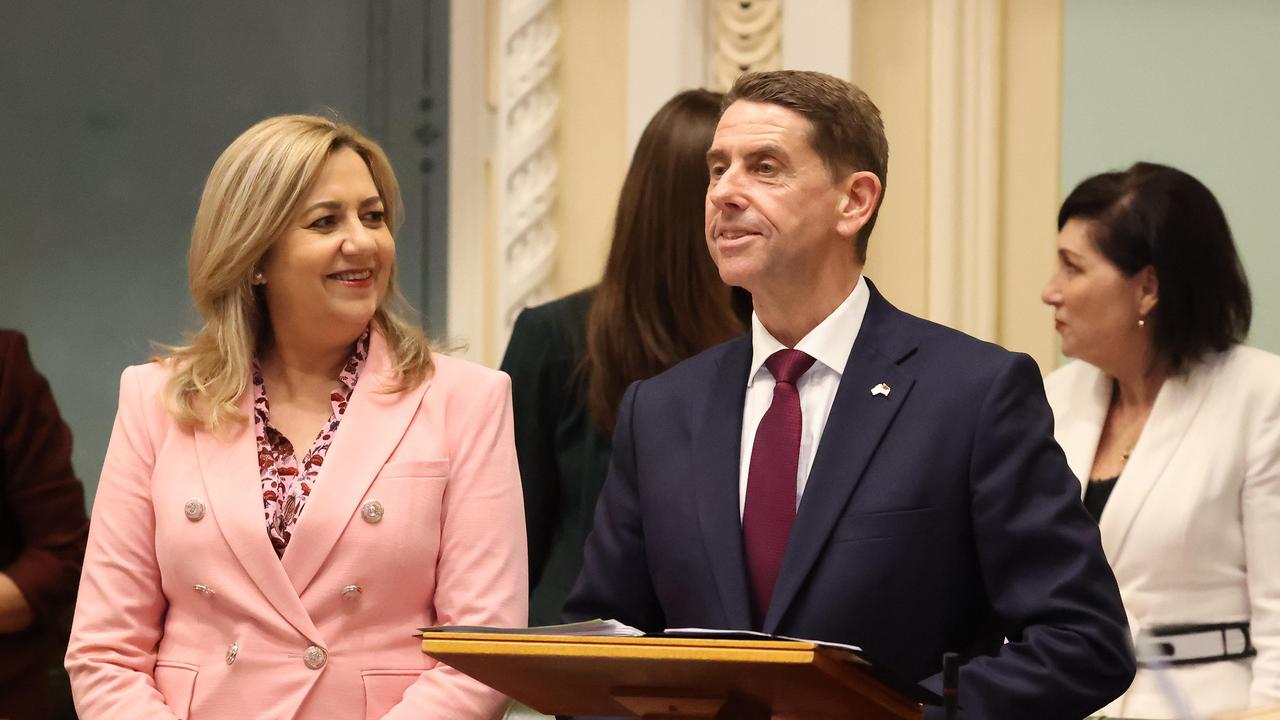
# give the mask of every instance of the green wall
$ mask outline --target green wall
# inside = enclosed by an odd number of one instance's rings
[[[1247,270],[1254,297],[1254,322],[1249,344],[1280,353],[1280,288],[1275,281],[1280,261],[1280,244],[1276,240],[1280,194],[1280,3],[1275,0],[1066,0],[1064,22],[1062,197],[1083,178],[1105,170],[1122,168],[1138,160],[1156,161],[1183,169],[1206,183],[1224,206]]]

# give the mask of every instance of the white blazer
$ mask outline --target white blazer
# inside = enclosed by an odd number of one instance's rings
[[[1234,709],[1280,704],[1280,357],[1249,347],[1237,346],[1198,363],[1185,377],[1170,378],[1161,389],[1144,430],[1100,518],[1103,549],[1116,575],[1134,635],[1146,627],[1175,624],[1250,621],[1257,658],[1174,668],[1168,677],[1198,716]],[[1046,378],[1046,390],[1055,418],[1055,434],[1083,488],[1092,467],[1112,391],[1112,380],[1087,362],[1072,362]],[[1148,718],[1176,717],[1153,671],[1140,669],[1131,689],[1103,710],[1104,715]]]

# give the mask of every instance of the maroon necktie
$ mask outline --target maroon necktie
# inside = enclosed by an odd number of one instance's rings
[[[773,398],[757,429],[751,454],[743,519],[744,548],[751,592],[753,617],[757,628],[762,625],[769,606],[795,516],[799,453],[802,427],[802,412],[796,382],[814,364],[814,358],[798,350],[785,349],[774,352],[764,364],[775,379]]]

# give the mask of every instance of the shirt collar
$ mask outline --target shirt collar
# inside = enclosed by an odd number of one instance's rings
[[[795,349],[800,350],[815,358],[817,362],[842,375],[852,346],[860,330],[869,302],[869,290],[865,278],[860,275],[857,283],[845,300],[796,344]],[[752,385],[765,362],[773,353],[786,347],[770,334],[753,310],[751,318],[752,343],[753,353],[747,385]]]
[[[370,336],[370,329],[368,326],[354,344],[352,353],[343,369],[340,373],[339,380],[341,384],[340,392],[348,399],[352,393],[369,354]]]

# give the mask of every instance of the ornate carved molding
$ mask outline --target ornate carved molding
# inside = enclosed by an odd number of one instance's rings
[[[714,56],[711,69],[712,85],[719,90],[727,90],[741,73],[750,71],[779,69],[782,63],[782,0],[715,0],[711,31],[714,38]]]
[[[491,320],[497,348],[489,354],[500,356],[517,314],[524,307],[547,299],[558,237],[552,213],[557,193],[558,165],[553,144],[559,101],[554,74],[558,61],[559,25],[552,0],[501,0],[498,4],[498,54],[495,140],[496,146],[494,192],[497,223],[496,302]]]

